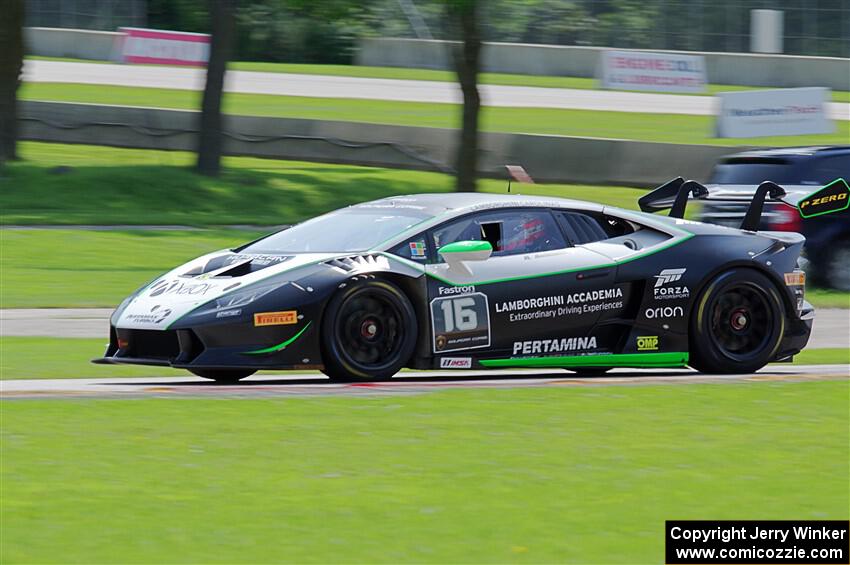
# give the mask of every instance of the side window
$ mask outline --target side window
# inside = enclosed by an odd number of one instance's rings
[[[390,253],[406,259],[424,263],[427,261],[429,253],[426,234],[419,234],[390,250]]]
[[[557,211],[556,216],[572,245],[580,245],[608,239],[631,233],[635,230],[627,222],[613,217],[574,211]]]
[[[437,251],[446,244],[461,241],[489,241],[494,249],[493,256],[502,256],[539,252],[564,248],[567,245],[551,213],[547,210],[535,210],[522,209],[483,213],[466,217],[437,228],[433,233]]]
[[[817,159],[812,165],[810,177],[815,177],[811,179],[822,186],[838,178],[843,178],[850,183],[850,155],[838,155]]]

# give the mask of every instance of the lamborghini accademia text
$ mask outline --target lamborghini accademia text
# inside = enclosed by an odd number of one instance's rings
[[[111,317],[110,344],[100,363],[132,363],[176,367],[219,381],[234,381],[263,369],[318,369],[340,381],[388,379],[405,367],[420,369],[462,369],[548,367],[598,374],[611,367],[691,367],[706,372],[752,372],[772,361],[789,359],[807,345],[814,313],[804,298],[804,274],[797,266],[804,237],[790,232],[758,232],[748,224],[739,229],[688,221],[682,218],[687,197],[704,197],[701,186],[676,180],[641,199],[643,210],[673,209],[668,217],[566,199],[486,194],[427,194],[390,198],[352,206],[310,220],[234,249],[217,251],[188,262],[150,282],[123,301]],[[752,214],[759,215],[766,190],[752,202]]]

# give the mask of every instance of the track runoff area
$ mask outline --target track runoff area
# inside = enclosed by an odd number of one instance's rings
[[[495,389],[561,387],[593,387],[774,382],[798,382],[816,380],[845,380],[850,378],[850,365],[768,365],[757,373],[722,375],[708,375],[685,369],[615,369],[602,377],[581,377],[564,370],[445,371],[403,372],[387,382],[333,383],[317,372],[274,374],[257,374],[232,385],[223,385],[195,376],[70,379],[7,380],[0,383],[3,399],[59,397],[131,397],[174,396],[219,397],[396,395],[401,394],[418,394],[454,389]]]

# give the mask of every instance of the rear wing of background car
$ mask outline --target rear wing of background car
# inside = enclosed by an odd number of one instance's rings
[[[739,228],[748,231],[756,231],[760,223],[765,200],[780,201],[797,208],[803,219],[844,210],[850,207],[850,187],[844,179],[839,178],[803,198],[795,205],[785,201],[786,191],[779,185],[771,181],[765,181],[760,184],[750,199],[750,204]],[[692,180],[685,181],[682,177],[677,177],[658,187],[638,200],[639,207],[644,212],[654,212],[669,209],[669,217],[683,218],[689,199],[711,200],[709,190],[701,184]]]

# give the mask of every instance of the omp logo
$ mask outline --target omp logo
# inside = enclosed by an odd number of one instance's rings
[[[447,369],[470,369],[472,365],[472,359],[469,357],[445,357],[440,359],[440,368]]]
[[[649,319],[664,318],[671,318],[683,316],[683,308],[679,306],[673,307],[666,306],[666,307],[647,308],[645,312],[645,317]]]
[[[655,288],[660,287],[665,284],[680,280],[682,276],[686,271],[685,267],[680,269],[668,269],[662,270],[659,275],[655,275],[656,281]]]
[[[659,340],[659,336],[638,336],[636,339],[636,343],[638,351],[647,351],[658,350]]]

